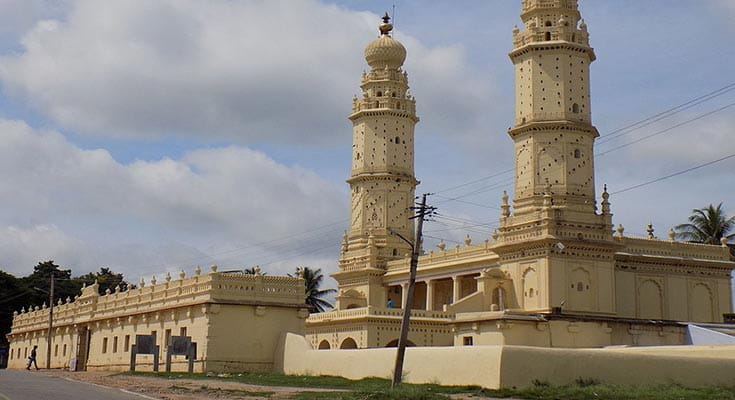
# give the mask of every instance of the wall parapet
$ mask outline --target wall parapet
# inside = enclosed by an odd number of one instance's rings
[[[319,323],[338,320],[348,320],[372,317],[402,318],[403,314],[403,309],[395,308],[383,308],[368,306],[359,308],[343,310],[335,310],[327,312],[310,315],[307,320],[307,324],[312,323]],[[454,317],[454,313],[438,311],[412,310],[411,317],[418,319],[428,319],[441,320],[447,322]]]
[[[181,307],[210,302],[244,302],[301,306],[305,303],[304,279],[294,277],[245,274],[241,273],[212,272],[208,274],[199,274],[186,278],[181,274],[179,280],[171,280],[169,275],[164,282],[151,285],[123,291],[119,287],[102,295],[98,294],[99,286],[95,284],[82,288],[82,293],[73,300],[67,298],[66,303],[59,299],[59,304],[55,305],[53,322],[55,326],[68,325],[103,319],[116,318],[177,307]],[[50,308],[43,306],[14,313],[10,335],[47,328]]]
[[[720,261],[729,261],[730,257],[729,248],[717,245],[710,245],[698,243],[684,242],[669,240],[663,240],[655,238],[646,238],[625,236],[623,237],[615,237],[615,240],[627,246],[621,251],[634,254],[663,256]]]

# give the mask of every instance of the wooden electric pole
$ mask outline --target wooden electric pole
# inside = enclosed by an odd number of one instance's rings
[[[402,304],[403,308],[403,315],[394,370],[394,374],[392,383],[392,387],[398,386],[402,380],[404,359],[408,336],[410,320],[411,309],[413,302],[415,282],[419,257],[421,252],[422,233],[423,223],[427,216],[430,216],[436,209],[433,207],[427,207],[426,202],[427,194],[423,194],[421,202],[415,209],[417,214],[411,219],[418,219],[415,238],[413,243],[408,240],[396,232],[391,229],[391,233],[396,235],[411,245],[412,251],[410,266],[409,280],[406,298],[406,303]]]

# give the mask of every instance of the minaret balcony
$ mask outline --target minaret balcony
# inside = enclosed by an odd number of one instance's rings
[[[587,113],[559,112],[536,112],[528,116],[520,117],[515,118],[515,125],[519,126],[534,122],[545,121],[570,121],[587,123],[591,123],[591,115]]]
[[[578,10],[578,0],[523,0],[522,5],[522,12],[524,13],[538,9],[550,9],[554,8],[559,9],[569,9]]]

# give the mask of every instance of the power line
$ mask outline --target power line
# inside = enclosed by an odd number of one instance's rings
[[[735,153],[734,153],[727,156],[711,161],[692,167],[688,168],[684,170],[651,180],[640,184],[634,185],[611,193],[612,194],[619,194],[658,182],[677,176],[699,169],[724,161],[731,158],[735,157]]]
[[[602,144],[616,138],[633,132],[634,131],[650,125],[663,119],[670,117],[695,106],[725,94],[731,91],[735,90],[735,83],[731,83],[711,92],[693,99],[637,122],[615,130],[605,134],[596,144]]]
[[[677,128],[688,124],[707,117],[722,111],[731,107],[735,106],[735,102],[729,104],[717,109],[698,116],[664,129],[640,138],[605,151],[595,154],[595,156],[603,156],[609,153],[635,144],[661,134],[669,132]]]

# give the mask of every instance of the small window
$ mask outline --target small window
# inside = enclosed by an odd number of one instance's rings
[[[545,24],[546,27],[550,27],[552,26],[552,22],[550,21],[546,21]]]
[[[473,337],[471,336],[466,336],[464,337],[463,338],[463,345],[466,346],[473,346]]]
[[[393,249],[392,254],[393,256],[397,256],[398,254],[398,253],[397,249]]]
[[[529,296],[527,297],[532,298],[534,297],[534,290],[535,289],[531,288],[529,290]]]
[[[102,352],[103,354],[107,352],[108,340],[108,339],[109,338],[105,337],[102,342]]]
[[[382,92],[380,91],[377,92],[377,97],[382,97]]]
[[[126,352],[130,351],[129,350],[130,344],[130,335],[125,335],[124,342],[124,347],[123,351]]]
[[[579,159],[581,156],[581,151],[579,149],[575,149],[574,152],[574,158]]]
[[[400,142],[400,137],[397,136],[395,139],[395,143],[398,144],[400,144],[401,140]]]
[[[58,344],[56,344],[54,350],[54,357],[57,357],[58,355],[58,351],[59,347]]]
[[[165,341],[164,346],[168,347],[170,345],[171,341],[171,329],[166,329],[165,332]]]
[[[180,336],[184,337],[187,336],[187,328],[185,327],[181,327],[180,330]]]
[[[575,113],[579,113],[580,109],[579,110],[579,105],[576,103],[575,102],[572,106],[572,112]]]
[[[113,344],[112,351],[113,353],[117,353],[118,349],[118,336],[115,336],[113,339]]]
[[[551,34],[550,32],[546,32],[545,35],[545,40],[547,41],[551,41]]]
[[[67,344],[65,344],[63,345],[62,356],[64,356],[65,358],[67,351]]]
[[[584,284],[582,282],[578,282],[577,285],[577,291],[580,292],[584,291]]]

